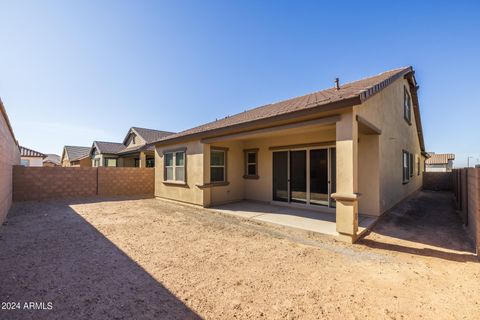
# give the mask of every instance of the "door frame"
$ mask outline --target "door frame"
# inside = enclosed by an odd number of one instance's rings
[[[319,211],[326,211],[335,212],[336,208],[332,206],[331,189],[332,174],[331,169],[331,149],[336,148],[336,143],[328,145],[318,147],[320,146],[305,147],[293,148],[279,149],[272,152],[272,198],[271,203],[273,204],[299,208],[308,209]],[[328,191],[328,206],[319,205],[315,205],[310,203],[310,150],[319,150],[321,149],[326,149],[327,151]],[[291,202],[290,189],[291,191],[290,180],[290,151],[302,151],[304,150],[306,151],[306,170],[307,174],[306,179],[306,203],[301,203]],[[287,162],[287,191],[288,201],[286,202],[273,200],[273,154],[276,152],[286,152],[287,152],[288,161]]]

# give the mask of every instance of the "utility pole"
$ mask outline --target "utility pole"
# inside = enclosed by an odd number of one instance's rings
[[[472,158],[473,160],[473,156],[468,156],[467,159],[467,168],[471,167],[469,165],[469,159]]]

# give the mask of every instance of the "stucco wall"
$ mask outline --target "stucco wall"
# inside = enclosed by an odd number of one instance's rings
[[[27,160],[29,161],[29,165],[27,166],[34,167],[42,167],[43,165],[43,158],[39,157],[21,157],[21,160]]]
[[[399,79],[368,100],[363,104],[355,107],[355,113],[361,116],[382,130],[379,140],[379,152],[380,156],[379,171],[379,180],[371,183],[379,184],[378,188],[380,193],[379,213],[383,213],[413,192],[419,189],[422,185],[422,174],[424,166],[424,158],[421,154],[421,150],[415,120],[415,115],[412,108],[412,114],[411,125],[404,120],[403,98],[404,94],[404,87],[409,88],[407,80]],[[406,184],[402,184],[402,150],[405,150],[415,155],[414,160],[414,174]],[[418,174],[416,160],[420,157],[420,174]],[[361,138],[359,144],[359,149],[363,148]],[[365,162],[361,158],[358,162]]]
[[[259,179],[252,180],[248,179],[244,179],[245,198],[260,201],[272,201],[272,194],[273,190],[272,181],[272,176],[273,154],[269,147],[292,145],[316,143],[331,142],[335,145],[335,128],[329,127],[313,131],[309,131],[290,135],[283,135],[260,139],[250,140],[245,141],[244,148],[247,149],[259,148],[258,155],[258,173]],[[243,153],[240,160],[241,162],[241,169],[239,173],[242,177],[244,173],[243,167],[244,163]]]
[[[480,247],[480,169],[468,169],[468,184],[467,188],[468,196],[467,195],[468,201],[467,230],[469,234],[473,239],[476,245],[478,254]]]
[[[204,189],[199,188],[198,185],[202,185],[204,182],[204,170],[202,170],[204,162],[204,145],[199,141],[194,141],[172,146],[157,147],[155,154],[155,163],[156,167],[155,174],[155,196],[170,199],[201,205],[205,205],[204,196]],[[164,151],[186,147],[186,175],[187,179],[186,184],[164,184]]]
[[[11,131],[8,125],[8,121],[5,110],[1,101],[0,102],[0,175],[0,224],[4,221],[12,202],[12,166],[20,164],[20,153],[19,148]]]

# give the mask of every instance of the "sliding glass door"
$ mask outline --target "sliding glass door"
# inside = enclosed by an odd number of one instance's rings
[[[289,163],[288,159],[289,153],[288,151],[283,151],[279,152],[274,152],[273,155],[273,201],[289,202],[289,184],[288,180],[289,172]]]
[[[273,200],[282,202],[297,203],[319,206],[333,207],[336,205],[330,195],[335,192],[336,184],[336,157],[335,148],[312,148],[300,150],[292,150],[273,152]]]
[[[307,153],[304,149],[299,151],[290,151],[290,201],[300,203],[307,203]]]

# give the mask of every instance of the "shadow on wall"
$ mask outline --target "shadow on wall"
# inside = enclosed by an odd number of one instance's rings
[[[463,227],[462,222],[455,210],[455,202],[451,192],[441,192],[421,191],[384,214],[372,231],[386,237],[384,242],[380,242],[369,237],[359,240],[358,243],[377,249],[389,250],[462,262],[477,261],[472,240],[468,236]],[[405,240],[411,242],[411,246],[400,244],[395,239]],[[422,247],[424,245],[436,248]]]
[[[40,318],[57,319],[198,319],[201,318],[165,287],[151,276],[140,266],[99,232],[65,203],[53,202],[40,202],[36,204],[20,203],[14,205],[10,214],[8,224],[0,229],[0,300],[20,302],[23,308],[24,302],[43,302],[46,309],[50,301],[54,307],[50,310],[0,310],[4,319],[36,319]]]

